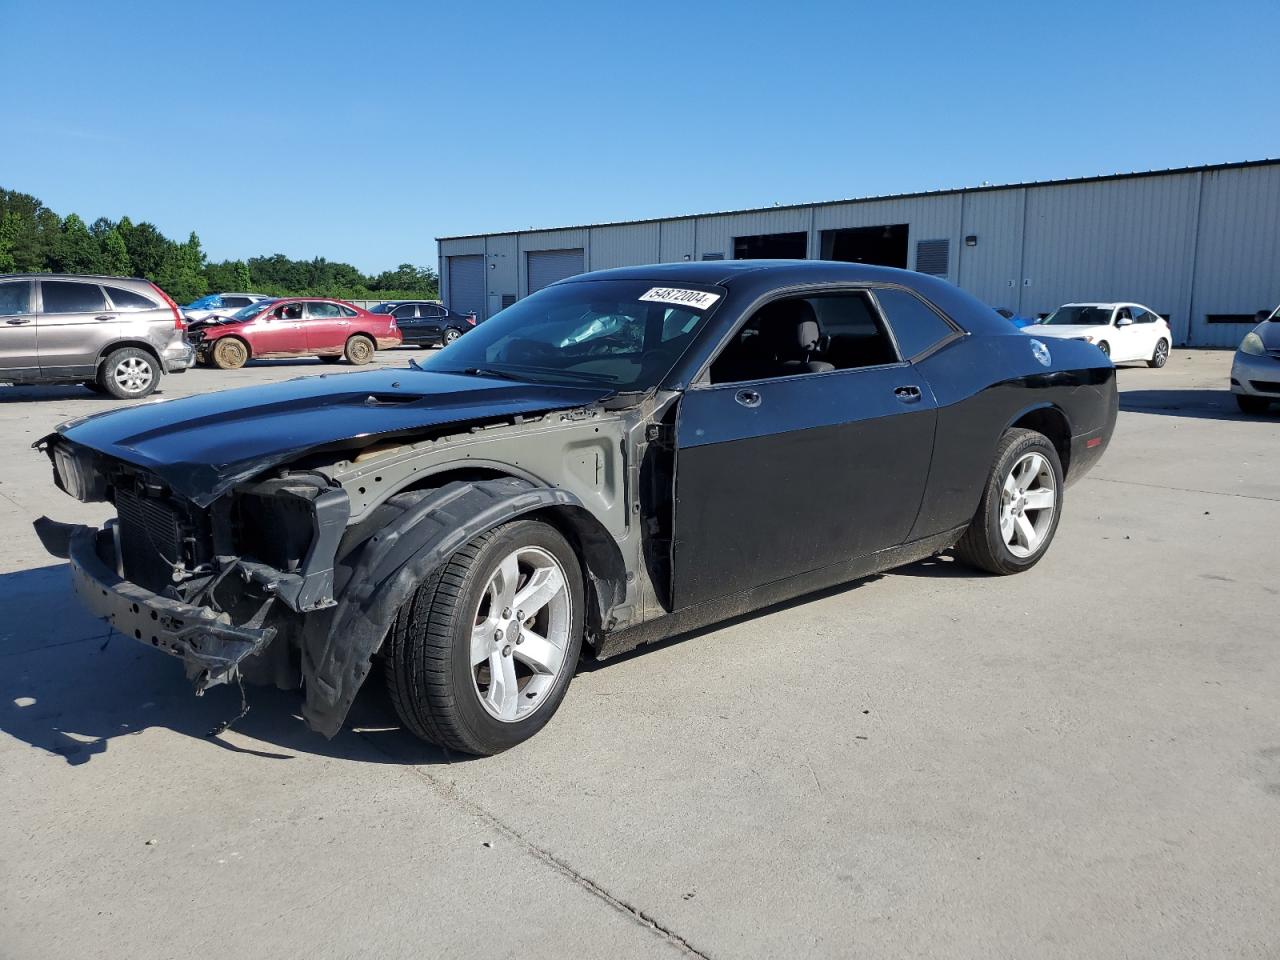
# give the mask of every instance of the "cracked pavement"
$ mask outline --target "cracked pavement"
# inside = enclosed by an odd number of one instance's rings
[[[96,523],[105,513],[54,491],[46,462],[26,447],[60,420],[113,406],[80,388],[0,389],[0,668],[0,958],[316,957],[627,956],[1272,957],[1279,951],[1280,669],[1274,624],[1280,593],[1271,558],[1280,542],[1280,416],[1242,418],[1225,389],[1230,352],[1175,350],[1167,369],[1122,368],[1122,410],[1114,442],[1094,474],[1070,489],[1056,544],[1036,569],[1013,579],[975,576],[945,561],[925,562],[578,673],[558,717],[531,743],[486,761],[447,757],[402,733],[376,684],[362,693],[347,729],[328,742],[303,727],[296,693],[250,688],[250,714],[216,740],[205,734],[239,710],[238,692],[221,687],[194,699],[176,662],[115,634],[76,609],[62,565],[43,555],[29,525],[38,513]],[[275,361],[228,373],[200,370],[164,382],[168,396],[315,372],[319,364]],[[396,350],[378,361],[403,364],[410,353]]]

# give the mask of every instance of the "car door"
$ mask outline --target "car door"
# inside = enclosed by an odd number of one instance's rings
[[[1132,328],[1134,343],[1134,360],[1149,360],[1153,356],[1156,344],[1162,332],[1159,322],[1160,317],[1145,308],[1135,305],[1130,308],[1133,321]]]
[[[0,281],[0,376],[9,376],[19,380],[35,379],[39,372],[36,318],[33,311],[33,281],[23,279]]]
[[[424,332],[429,338],[443,338],[447,322],[447,311],[442,307],[431,304],[420,304],[419,309]]]
[[[900,358],[881,316],[866,290],[775,300],[746,321],[698,382],[680,400],[675,427],[675,499],[671,553],[672,607],[684,608],[885,549],[905,541],[919,512],[932,453],[936,406],[930,390],[911,365]],[[781,359],[807,316],[818,316],[823,348],[819,355]],[[768,330],[776,320],[782,332]]]
[[[391,315],[394,319],[396,325],[400,330],[405,342],[412,343],[429,342],[429,338],[425,335],[422,322],[418,317],[418,306],[414,304],[402,304],[391,310]]]
[[[302,301],[291,301],[275,306],[254,321],[250,332],[254,356],[302,356],[308,353],[305,330],[304,307]]]
[[[1121,362],[1133,360],[1138,356],[1140,333],[1136,330],[1131,309],[1127,306],[1122,306],[1115,310],[1112,321],[1112,332],[1111,357],[1113,362]]]
[[[101,350],[116,338],[119,325],[118,315],[111,310],[101,287],[95,283],[84,281],[41,279],[39,283],[41,298],[40,310],[36,317],[38,353],[42,377],[93,376]]]
[[[346,317],[338,304],[327,301],[306,301],[306,318],[304,326],[308,351],[312,353],[331,354],[341,352],[345,345],[351,321]]]

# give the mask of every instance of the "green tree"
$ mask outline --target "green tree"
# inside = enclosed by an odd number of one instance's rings
[[[208,281],[204,273],[205,259],[198,236],[192,231],[186,243],[180,245],[167,241],[168,246],[160,267],[154,274],[146,273],[147,277],[155,282],[179,303],[187,303],[203,295],[208,289]]]
[[[125,244],[131,265],[138,274],[153,280],[164,270],[166,263],[170,258],[175,244],[163,236],[155,226],[146,222],[135,225],[126,217],[121,219],[117,227]]]
[[[91,274],[104,272],[101,257],[101,248],[82,219],[74,213],[68,215],[62,223],[59,237],[54,247],[54,262],[50,265],[57,271],[67,273],[87,273]]]
[[[102,268],[104,273],[117,276],[132,276],[132,267],[126,246],[120,233],[114,226],[100,238]]]

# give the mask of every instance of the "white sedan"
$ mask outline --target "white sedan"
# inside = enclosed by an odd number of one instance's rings
[[[1119,302],[1115,303],[1074,303],[1063,305],[1038,323],[1023,329],[1034,336],[1084,340],[1094,344],[1115,363],[1143,361],[1152,367],[1163,367],[1167,362],[1173,336],[1167,321],[1150,309],[1139,304]]]

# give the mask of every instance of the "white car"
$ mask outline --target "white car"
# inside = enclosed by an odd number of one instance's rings
[[[1271,403],[1280,403],[1280,306],[1273,312],[1262,311],[1257,315],[1258,325],[1244,337],[1235,354],[1230,377],[1230,388],[1242,412],[1252,414],[1266,413]]]
[[[1143,361],[1152,367],[1163,367],[1167,362],[1173,336],[1167,321],[1145,306],[1134,303],[1074,303],[1063,305],[1037,324],[1024,328],[1025,332],[1037,337],[1050,337],[1083,340],[1094,344],[1115,363]]]

